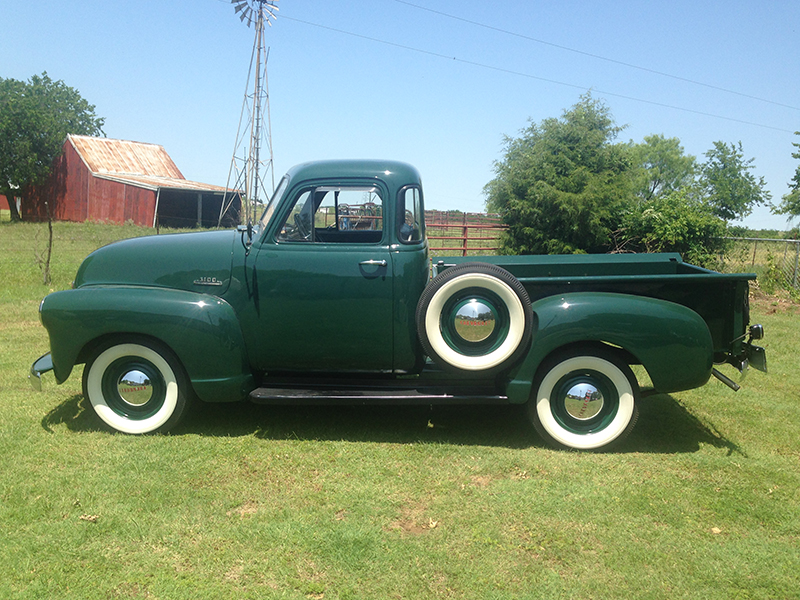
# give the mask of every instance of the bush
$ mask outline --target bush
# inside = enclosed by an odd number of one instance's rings
[[[623,217],[624,229],[625,250],[639,252],[679,252],[688,263],[712,267],[717,261],[717,257],[724,249],[726,230],[726,224],[713,214],[712,208],[706,203],[697,199],[685,188],[637,205]]]

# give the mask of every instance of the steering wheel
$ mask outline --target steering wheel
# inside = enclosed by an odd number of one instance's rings
[[[307,224],[304,214],[299,213],[294,216],[295,227],[300,234],[303,240],[308,241],[311,239],[311,232],[310,227],[308,222]]]

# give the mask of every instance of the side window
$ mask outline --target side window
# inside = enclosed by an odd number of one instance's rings
[[[423,239],[423,230],[422,226],[423,220],[423,211],[421,191],[418,187],[408,187],[400,190],[398,201],[398,239],[404,243],[413,243],[418,242]]]
[[[323,186],[301,193],[281,228],[276,240],[291,242],[341,243],[379,243],[383,236],[383,201],[378,188],[371,186]]]
[[[311,216],[313,213],[313,203],[309,201],[312,196],[312,191],[309,190],[302,193],[299,197],[282,226],[277,237],[278,241],[311,241]]]

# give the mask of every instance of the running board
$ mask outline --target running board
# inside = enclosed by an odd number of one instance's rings
[[[433,386],[404,387],[400,386],[357,387],[326,385],[304,386],[276,386],[259,387],[252,391],[249,396],[252,402],[260,404],[325,405],[415,405],[448,404],[460,405],[467,404],[508,404],[508,396],[496,394],[493,389],[469,387],[449,386],[445,387]]]

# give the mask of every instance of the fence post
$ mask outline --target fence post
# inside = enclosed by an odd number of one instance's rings
[[[464,258],[468,255],[467,251],[468,247],[468,240],[467,242],[468,234],[467,217],[467,213],[463,213],[463,224],[462,255]]]
[[[753,266],[755,265],[756,253],[758,244],[758,240],[756,240],[754,244],[753,256],[751,266]]]
[[[795,261],[793,277],[793,288],[797,289],[798,285],[798,264],[800,261],[800,243],[796,243],[795,246],[796,251],[795,256]]]

